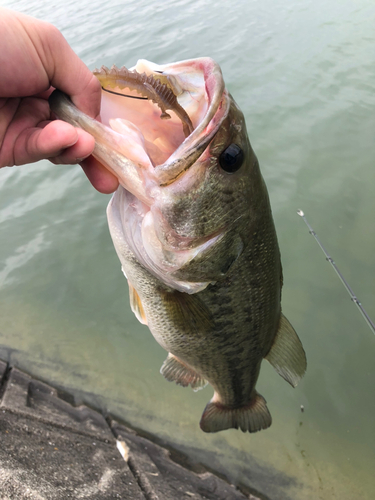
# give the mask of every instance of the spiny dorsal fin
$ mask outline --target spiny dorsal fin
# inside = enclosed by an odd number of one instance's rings
[[[279,375],[283,377],[290,384],[295,387],[306,371],[306,355],[300,340],[291,324],[283,314],[281,314],[280,325],[272,346],[266,357],[265,357],[275,369]]]
[[[196,391],[206,386],[208,382],[191,368],[187,366],[176,357],[170,353],[169,353],[167,358],[164,362],[159,372],[169,381],[174,381],[181,386],[186,387],[189,385]]]

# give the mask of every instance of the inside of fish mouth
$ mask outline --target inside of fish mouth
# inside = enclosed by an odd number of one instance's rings
[[[160,107],[149,99],[142,96],[135,90],[113,86],[113,88],[103,88],[101,117],[104,124],[108,125],[118,132],[125,136],[130,135],[147,156],[154,167],[163,164],[186,139],[186,128],[183,122],[174,109],[167,109],[164,114]],[[203,118],[207,110],[208,102],[203,81],[203,85],[199,85],[188,91],[183,90],[177,98],[179,104],[184,110],[192,122],[192,129],[196,128]],[[137,149],[128,144],[129,156],[132,160],[137,161]]]

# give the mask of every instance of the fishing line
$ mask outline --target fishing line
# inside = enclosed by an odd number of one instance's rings
[[[371,330],[375,335],[375,325],[370,318],[361,304],[358,298],[354,293],[352,289],[336,265],[332,257],[329,255],[319,239],[316,233],[311,226],[307,220],[305,216],[303,211],[300,209],[296,211],[298,215],[303,218],[304,221],[309,229],[309,233],[313,236],[318,244],[325,255],[327,261],[331,264],[350,296],[352,301],[356,304]]]
[[[102,86],[102,90],[109,93],[123,97],[126,97],[135,99],[148,100],[148,98],[146,97],[136,96],[128,95],[113,91],[107,89],[103,87]]]

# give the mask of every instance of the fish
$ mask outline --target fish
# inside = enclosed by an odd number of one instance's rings
[[[281,310],[282,268],[278,243],[267,189],[255,154],[249,142],[244,115],[225,86],[220,66],[211,58],[203,57],[162,65],[140,59],[133,69],[111,67],[93,71],[102,85],[101,123],[80,112],[65,94],[57,90],[50,96],[50,107],[57,117],[85,130],[95,137],[94,157],[118,177],[120,185],[108,205],[107,214],[110,233],[125,276],[128,282],[131,309],[142,324],[147,325],[155,339],[169,353],[160,370],[167,380],[197,390],[210,384],[214,392],[201,417],[200,428],[205,432],[216,432],[233,428],[252,433],[270,427],[272,419],[264,397],[256,391],[256,385],[263,359],[267,360],[292,387],[296,386],[306,371],[306,354],[296,332]]]

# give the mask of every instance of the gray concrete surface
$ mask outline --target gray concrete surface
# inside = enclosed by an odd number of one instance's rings
[[[62,393],[0,360],[0,500],[59,500],[70,499],[199,500],[231,500],[258,499],[252,495],[248,496],[210,472],[196,473],[185,468],[172,460],[167,449],[139,435],[133,430],[85,406],[74,407],[69,401],[69,394]]]

